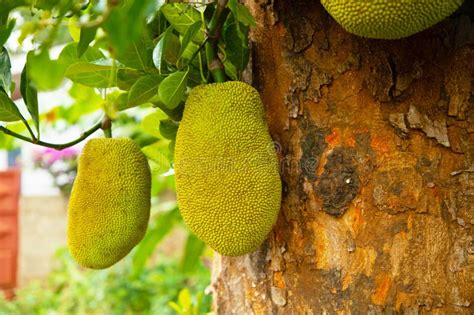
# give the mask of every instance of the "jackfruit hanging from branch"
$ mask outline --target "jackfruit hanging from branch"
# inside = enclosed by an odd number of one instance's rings
[[[266,238],[276,221],[281,204],[281,182],[279,172],[279,164],[265,119],[264,108],[258,92],[248,84],[236,81],[203,85],[194,88],[187,99],[182,120],[177,134],[175,152],[175,169],[178,204],[184,221],[193,232],[213,249],[224,256],[239,256],[256,250]]]
[[[151,176],[147,160],[137,144],[130,139],[120,138],[99,138],[90,140],[85,146],[79,160],[78,173],[73,186],[68,208],[68,247],[75,260],[82,266],[94,269],[101,269],[109,267],[125,257],[134,246],[141,241],[146,231],[150,214],[150,200]]]

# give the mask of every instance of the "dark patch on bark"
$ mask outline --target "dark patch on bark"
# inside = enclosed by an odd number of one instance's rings
[[[354,154],[352,149],[343,147],[340,147],[333,150],[329,155],[322,175],[316,187],[316,191],[323,202],[323,207],[324,211],[331,215],[338,216],[342,215],[347,209],[350,203],[358,193],[360,184],[359,179],[354,161]]]
[[[371,157],[375,157],[375,153],[372,148],[370,143],[371,139],[370,133],[366,132],[362,132],[364,133],[357,133],[355,137],[357,146],[357,150],[359,155],[368,155]]]
[[[327,147],[327,143],[325,142],[325,138],[328,134],[329,131],[327,129],[319,128],[308,118],[305,120],[300,120],[300,128],[304,134],[303,139],[301,145],[302,152],[302,156],[299,163],[301,172],[303,176],[309,180],[313,181],[317,179],[316,170],[319,165],[321,155]]]
[[[373,97],[377,100],[381,102],[390,102],[391,100],[392,90],[395,84],[394,79],[395,76],[390,61],[385,58],[377,58],[376,56],[372,57],[374,58],[380,59],[374,62],[371,68],[370,76],[365,80],[364,84],[371,92]]]
[[[290,48],[293,52],[298,53],[302,51],[310,46],[312,42],[312,37],[314,32],[314,28],[311,24],[309,20],[304,17],[297,20],[292,20],[289,24],[289,29],[288,27],[290,37],[289,40]]]
[[[331,84],[333,79],[331,74],[324,71],[318,68],[314,67],[311,74],[310,83],[311,83],[305,91],[304,96],[305,100],[312,100],[317,104],[322,96],[321,91],[322,86],[327,86]]]
[[[455,46],[458,48],[474,44],[474,1],[465,1],[461,7],[453,16],[456,29],[455,40]]]

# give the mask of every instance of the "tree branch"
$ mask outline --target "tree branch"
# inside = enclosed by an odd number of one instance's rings
[[[206,56],[207,60],[208,68],[212,74],[215,82],[221,83],[226,81],[224,66],[218,56],[217,51],[217,45],[221,34],[221,30],[229,12],[229,9],[226,7],[228,0],[216,0],[216,8],[207,28],[207,33],[208,41],[206,44]]]
[[[96,131],[102,127],[102,121],[101,121],[95,125],[88,130],[81,134],[81,136],[74,140],[66,143],[60,144],[55,144],[42,141],[35,139],[31,139],[27,137],[17,133],[2,126],[0,126],[0,131],[7,135],[9,135],[27,142],[41,146],[51,148],[58,150],[62,150],[66,148],[70,147],[82,141],[87,138]]]

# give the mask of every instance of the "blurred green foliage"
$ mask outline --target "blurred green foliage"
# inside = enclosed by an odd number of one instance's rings
[[[210,310],[211,296],[204,293],[209,283],[210,273],[208,268],[200,260],[196,265],[192,273],[183,273],[179,267],[180,260],[159,255],[155,257],[156,263],[141,270],[138,275],[132,275],[133,254],[126,259],[106,270],[97,271],[81,269],[73,260],[66,249],[61,249],[56,252],[55,261],[58,265],[45,281],[34,281],[16,292],[17,296],[11,303],[0,297],[0,314],[18,315],[23,314],[33,314],[37,315],[56,314],[66,315],[97,314],[119,315],[124,314],[158,314],[163,315],[174,314],[205,314]],[[177,304],[181,312],[175,310]],[[185,313],[185,309],[193,312]]]

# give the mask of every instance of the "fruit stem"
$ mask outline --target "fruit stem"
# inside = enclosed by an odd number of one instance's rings
[[[95,125],[88,130],[81,134],[81,136],[74,140],[66,143],[60,144],[55,144],[46,142],[36,139],[32,139],[17,133],[2,126],[0,126],[0,132],[14,137],[22,140],[28,142],[41,146],[51,148],[58,150],[62,150],[66,148],[70,147],[82,141],[88,137],[96,131],[102,127],[102,121],[101,121]]]
[[[230,10],[227,8],[227,4],[228,0],[216,0],[216,8],[210,21],[207,28],[207,34],[208,40],[206,44],[206,55],[208,68],[212,75],[216,83],[222,83],[226,81],[224,66],[217,53],[218,49],[217,50],[218,41],[221,35],[221,30],[224,23]]]
[[[103,131],[106,138],[112,138],[112,121],[108,116],[104,117],[101,124],[101,128]]]

